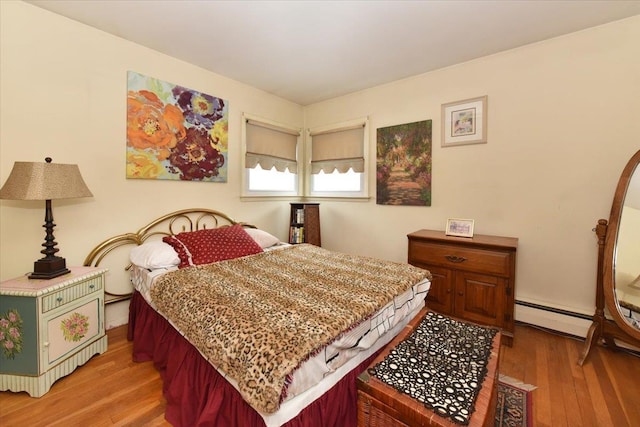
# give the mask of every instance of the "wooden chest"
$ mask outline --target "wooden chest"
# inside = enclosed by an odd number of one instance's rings
[[[409,396],[400,392],[371,375],[366,371],[357,378],[358,400],[358,427],[391,427],[424,426],[461,426],[451,420],[440,416]],[[501,334],[498,332],[493,339],[491,352],[487,367],[487,373],[475,402],[475,410],[472,415],[469,423],[469,427],[494,426],[497,400],[499,354],[500,348]],[[371,367],[375,365],[386,357],[394,347],[410,335],[419,324],[428,309],[424,309],[416,318],[412,320],[372,363]]]

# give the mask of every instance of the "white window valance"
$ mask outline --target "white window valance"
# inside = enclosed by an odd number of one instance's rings
[[[350,127],[315,133],[310,133],[312,140],[311,167],[311,173],[316,174],[322,172],[329,174],[336,170],[341,173],[345,173],[351,168],[355,172],[361,173],[364,172],[364,124],[359,124]]]
[[[288,169],[290,173],[297,173],[297,145],[299,132],[292,130],[260,122],[255,120],[247,119],[246,126],[246,143],[245,168],[254,168],[259,164],[263,170],[269,170],[274,167],[281,173]]]

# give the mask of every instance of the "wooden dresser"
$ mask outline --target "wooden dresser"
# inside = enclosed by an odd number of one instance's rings
[[[408,262],[415,266],[427,269],[432,273],[433,279],[427,298],[427,306],[432,310],[480,324],[500,327],[503,337],[502,342],[511,347],[514,333],[515,278],[517,238],[485,235],[476,235],[472,238],[446,236],[443,231],[423,230],[408,234]]]

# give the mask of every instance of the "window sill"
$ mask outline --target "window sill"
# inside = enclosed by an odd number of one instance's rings
[[[367,202],[373,198],[366,196],[361,196],[357,197],[353,196],[346,197],[332,196],[281,196],[275,195],[271,196],[263,195],[244,195],[240,197],[240,202],[274,201],[305,202],[320,200],[343,202]]]

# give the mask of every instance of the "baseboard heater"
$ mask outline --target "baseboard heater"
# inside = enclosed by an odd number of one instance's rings
[[[521,312],[516,306],[516,322],[532,325],[551,331],[559,332],[563,335],[583,340],[588,330],[592,323],[592,316],[584,314],[542,305],[525,301],[515,300],[516,305],[524,308]],[[636,356],[640,356],[640,348],[629,345],[624,342],[616,340],[617,345],[623,349],[630,352]]]
[[[533,325],[576,337],[584,338],[592,321],[592,315],[581,313],[520,300],[515,301],[516,306],[515,321]]]
[[[550,312],[582,319],[588,320],[592,320],[592,316],[584,314],[561,309],[528,302],[519,300],[515,300],[515,304],[518,305],[536,309]]]

